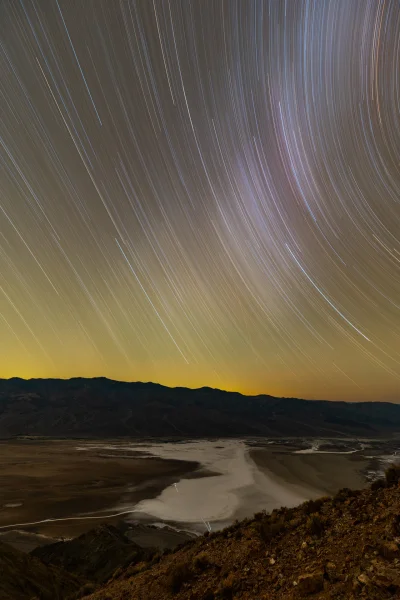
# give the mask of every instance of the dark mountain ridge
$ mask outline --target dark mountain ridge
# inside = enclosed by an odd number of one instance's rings
[[[65,598],[77,598],[76,594],[85,584],[86,580],[52,565],[47,565],[39,559],[16,549],[0,541],[0,600],[61,600]]]
[[[143,561],[150,561],[156,550],[148,548],[142,548],[126,536],[118,529],[108,524],[104,524],[71,540],[58,542],[54,544],[36,547],[30,554],[39,559],[48,566],[52,566],[71,573],[78,577],[95,582],[107,581],[117,568],[123,568],[129,565],[134,565]]]
[[[391,435],[400,432],[400,405],[384,402],[369,402],[351,403],[340,401],[305,400],[294,398],[280,398],[267,395],[248,396],[206,387],[194,389],[180,387],[170,388],[154,383],[112,381],[106,378],[40,379],[0,379],[0,438],[22,435],[74,437],[187,437],[262,436],[274,437],[287,436],[346,436],[369,437]]]

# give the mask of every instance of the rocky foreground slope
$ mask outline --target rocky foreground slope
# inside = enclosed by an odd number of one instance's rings
[[[400,598],[400,505],[399,470],[393,469],[388,474],[388,488],[378,482],[370,489],[360,491],[342,490],[336,497],[310,501],[296,508],[275,510],[272,514],[259,513],[253,518],[235,524],[224,531],[210,534],[186,545],[174,553],[160,557],[158,564],[143,563],[115,573],[112,581],[91,596],[91,600],[168,600],[172,598],[183,600],[207,600],[236,598],[258,600],[293,600],[302,598],[346,600]]]

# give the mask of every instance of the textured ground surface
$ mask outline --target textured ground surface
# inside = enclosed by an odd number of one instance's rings
[[[400,598],[400,553],[398,544],[400,540],[400,489],[396,485],[389,488],[340,493],[333,499],[306,503],[298,508],[275,511],[270,515],[259,514],[253,519],[241,522],[221,532],[204,537],[166,556],[162,556],[158,564],[150,566],[144,563],[115,574],[114,579],[100,591],[91,596],[91,600],[166,600],[171,598],[193,600],[211,600],[215,598],[234,598],[268,600],[287,600],[310,597],[320,600],[335,598],[340,600]]]

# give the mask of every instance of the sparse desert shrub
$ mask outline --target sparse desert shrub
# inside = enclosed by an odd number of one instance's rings
[[[237,580],[235,575],[232,571],[227,577],[222,580],[218,589],[218,594],[223,598],[228,599],[232,598],[234,592],[237,587]]]
[[[221,581],[226,578],[228,577],[228,576],[231,572],[231,568],[232,568],[230,563],[223,563],[223,564],[219,566],[219,580]]]
[[[264,511],[260,511],[262,512],[255,513],[254,516],[254,520],[258,521],[263,519],[266,515],[266,512]]]
[[[341,488],[334,497],[333,499],[333,503],[335,504],[339,504],[343,502],[348,499],[349,499],[358,495],[358,493],[356,490],[352,490],[348,488]]]
[[[208,556],[206,552],[200,552],[194,559],[193,563],[195,568],[202,571],[208,568],[211,564]]]
[[[258,528],[258,532],[261,538],[265,543],[269,543],[276,537],[283,532],[285,528],[284,524],[282,520],[275,522],[271,522],[267,520],[259,522]]]
[[[373,481],[370,487],[372,491],[376,491],[378,490],[386,487],[386,483],[384,479],[382,478],[380,478],[374,481]]]
[[[400,534],[400,514],[399,516],[398,514],[394,516],[392,523],[392,531],[394,536],[398,537]]]
[[[275,521],[279,520],[279,510],[277,509],[273,509],[270,515],[270,517],[271,521]]]
[[[295,519],[291,519],[288,523],[288,527],[291,529],[295,529],[300,526],[303,520],[300,518],[293,518]]]
[[[388,487],[392,487],[397,486],[400,480],[400,464],[393,464],[385,471],[385,475],[386,483]]]
[[[324,505],[326,503],[330,503],[332,501],[332,497],[328,495],[321,497],[319,500],[323,501]]]
[[[150,568],[152,563],[142,561],[138,563],[130,565],[126,568],[118,568],[114,573],[112,577],[113,580],[120,579],[127,579],[147,570]]]
[[[219,531],[214,531],[210,532],[210,538],[217,538],[219,535]]]
[[[193,572],[187,563],[182,562],[173,566],[166,580],[166,585],[173,593],[177,593],[181,588],[183,584],[189,581],[193,576]]]
[[[325,498],[318,498],[320,499],[310,500],[304,503],[303,507],[305,514],[309,515],[311,514],[318,513],[321,509],[326,500]]]
[[[280,512],[281,520],[286,522],[290,521],[295,513],[294,509],[292,508],[283,507]]]
[[[152,566],[154,564],[160,563],[161,557],[160,553],[155,553],[152,558],[151,561]]]
[[[312,514],[307,522],[307,526],[311,534],[318,537],[321,537],[325,529],[325,526],[323,521],[319,515],[317,514]]]

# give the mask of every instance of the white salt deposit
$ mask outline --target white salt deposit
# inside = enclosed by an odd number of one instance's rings
[[[183,443],[156,444],[142,448],[144,452],[166,459],[181,459],[200,462],[206,470],[216,475],[197,478],[183,479],[168,487],[156,498],[144,500],[132,507],[134,518],[141,514],[158,520],[197,524],[202,528],[215,529],[223,527],[237,517],[241,518],[263,509],[271,510],[282,505],[295,506],[310,496],[293,486],[280,484],[267,474],[260,471],[249,455],[249,449],[244,442],[236,440],[216,441],[194,441]]]

